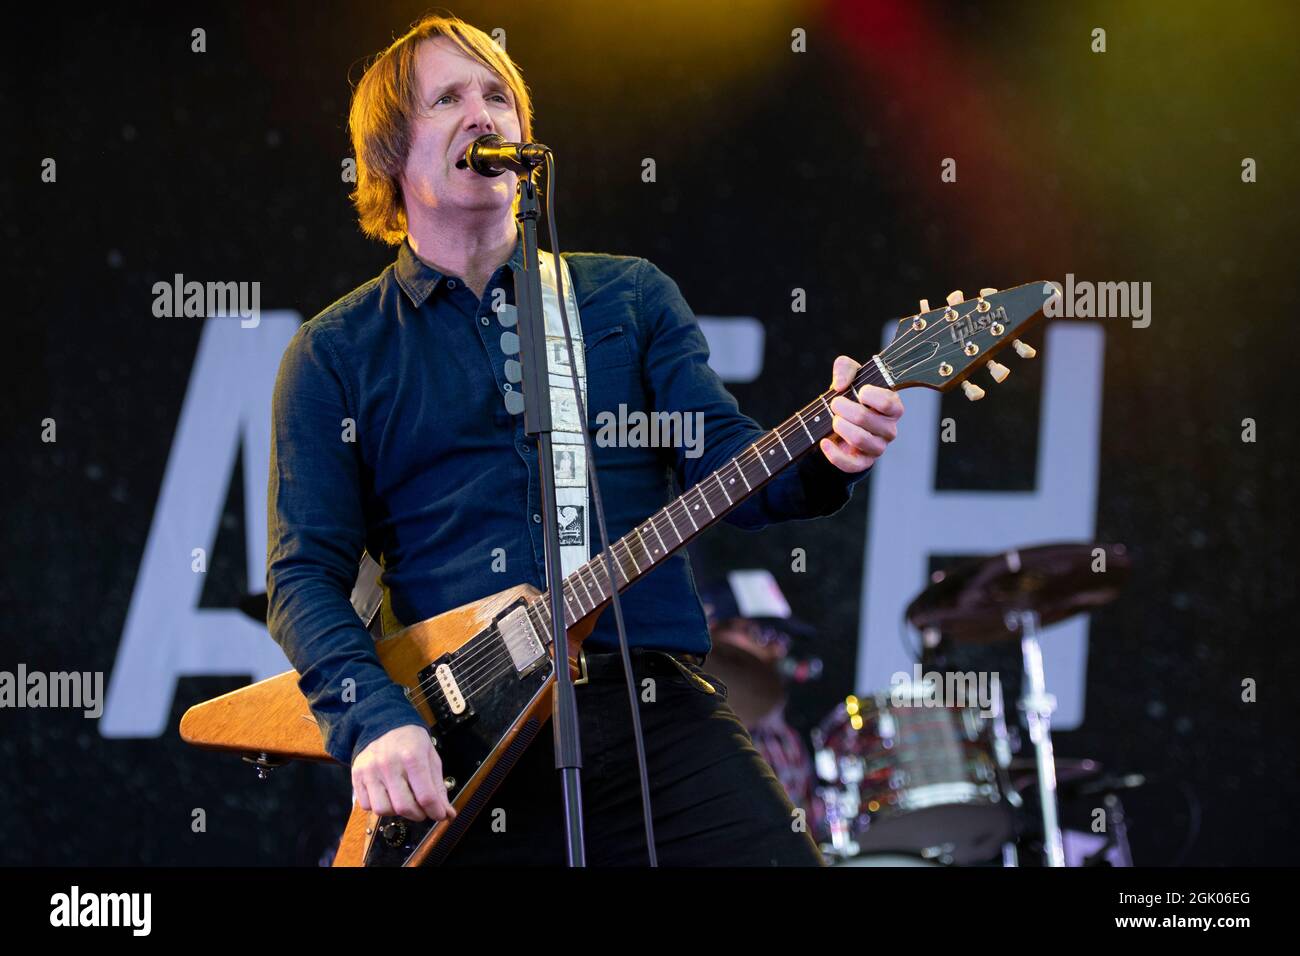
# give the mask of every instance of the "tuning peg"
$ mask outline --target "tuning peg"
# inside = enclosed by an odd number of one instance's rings
[[[955,306],[964,301],[964,295],[960,290],[956,290],[948,294],[946,302],[950,306]]]
[[[1018,355],[1023,359],[1033,359],[1037,354],[1035,349],[1017,339],[1013,341],[1013,346]]]
[[[967,398],[971,401],[977,401],[983,398],[987,393],[981,388],[968,380],[961,383],[963,390]]]
[[[1010,373],[1009,368],[995,361],[991,360],[987,363],[987,368],[994,381],[999,384],[1003,382]]]
[[[995,288],[980,288],[980,297],[985,297],[996,293],[999,291]]]
[[[921,299],[919,302],[920,309],[920,313],[925,313],[930,311],[928,299]]]

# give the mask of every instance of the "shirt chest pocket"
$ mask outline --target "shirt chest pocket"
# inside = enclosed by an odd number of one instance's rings
[[[613,326],[590,332],[584,336],[584,352],[586,360],[588,404],[588,425],[594,432],[597,427],[597,415],[602,412],[610,412],[617,416],[621,405],[626,411],[645,410],[646,396],[632,336],[623,326]]]
[[[620,325],[597,330],[584,335],[584,352],[589,376],[598,371],[633,365],[633,348],[624,327]]]

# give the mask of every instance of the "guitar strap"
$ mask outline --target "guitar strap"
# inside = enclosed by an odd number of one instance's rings
[[[589,492],[586,453],[570,372],[555,271],[555,256],[539,249],[540,268],[552,418],[552,439],[559,533],[561,574],[566,577],[589,560]],[[367,551],[362,557],[351,597],[352,606],[375,640],[384,636],[383,617],[379,612],[383,600],[382,567]],[[586,410],[585,355],[582,327],[569,267],[561,258],[565,296],[579,389]],[[501,307],[498,317],[501,325],[513,329],[517,324],[517,309],[512,304]]]
[[[559,303],[555,271],[555,257],[548,252],[539,251],[552,422],[554,486],[556,490],[561,573],[565,578],[589,560],[589,494],[586,453],[577,406],[580,399],[585,413],[587,409],[584,341],[574,288],[567,263],[561,259],[567,312],[581,398],[575,396]]]

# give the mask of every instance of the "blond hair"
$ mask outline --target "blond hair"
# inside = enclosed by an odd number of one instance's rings
[[[349,127],[357,168],[357,186],[349,196],[358,211],[360,228],[365,235],[394,246],[401,243],[409,230],[400,183],[410,146],[411,121],[420,107],[416,55],[420,42],[445,37],[469,57],[478,61],[502,79],[513,95],[524,143],[532,140],[532,100],[515,62],[488,34],[455,16],[429,15],[414,25],[411,30],[374,58],[354,90],[349,116]]]

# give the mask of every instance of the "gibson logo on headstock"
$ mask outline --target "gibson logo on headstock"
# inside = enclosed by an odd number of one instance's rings
[[[974,312],[955,321],[950,326],[950,332],[952,343],[962,344],[977,333],[987,328],[994,322],[999,322],[1005,326],[1009,320],[1004,306],[998,306],[988,312],[982,314]]]

